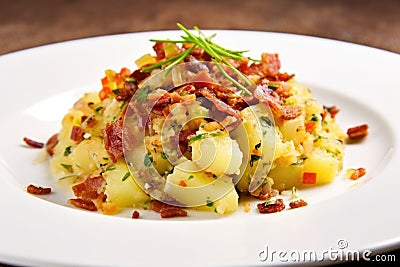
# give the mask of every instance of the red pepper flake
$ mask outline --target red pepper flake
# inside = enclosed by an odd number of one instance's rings
[[[293,209],[303,207],[308,205],[308,203],[302,199],[298,199],[300,200],[296,200],[289,203],[290,208]]]
[[[39,186],[37,186],[30,184],[26,189],[28,193],[38,195],[43,195],[50,194],[51,192],[51,188],[47,188]]]
[[[23,140],[27,145],[33,148],[42,148],[44,147],[44,143],[36,141],[26,137],[24,137]]]
[[[366,169],[364,168],[357,168],[359,169],[355,169],[354,172],[353,171],[350,177],[350,179],[355,180],[359,179],[360,178],[366,174]]]
[[[303,183],[306,184],[316,184],[317,173],[311,172],[304,172],[303,175]]]
[[[136,210],[134,211],[133,211],[132,215],[132,219],[138,219],[140,217],[140,213]]]

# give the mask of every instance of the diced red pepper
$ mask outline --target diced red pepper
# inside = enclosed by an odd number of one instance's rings
[[[102,102],[106,97],[107,99],[108,95],[112,94],[112,92],[110,88],[108,87],[103,87],[101,91],[99,93],[99,97]]]
[[[303,183],[306,184],[316,184],[317,173],[311,172],[304,172],[303,175]]]
[[[311,132],[314,128],[315,127],[315,123],[314,121],[309,121],[311,122],[307,122],[305,125],[305,129],[307,132]]]
[[[179,184],[178,185],[182,187],[187,187],[187,185],[185,181],[184,180],[180,180]]]

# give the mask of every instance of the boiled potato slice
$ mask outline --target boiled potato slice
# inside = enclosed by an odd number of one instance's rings
[[[140,206],[149,201],[149,196],[138,186],[133,178],[130,174],[128,168],[123,160],[119,160],[110,170],[104,172],[103,176],[106,180],[106,186],[105,193],[107,196],[107,201],[115,204],[121,207],[127,207]]]

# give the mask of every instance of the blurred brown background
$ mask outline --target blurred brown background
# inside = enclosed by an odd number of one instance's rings
[[[0,0],[0,55],[10,52],[39,45],[86,37],[131,32],[170,29],[176,29],[176,22],[180,22],[187,27],[197,25],[204,29],[242,29],[296,33],[342,40],[371,46],[400,53],[400,0],[336,0],[332,1],[316,0],[283,0],[279,1],[267,0],[198,0],[194,1],[174,0],[165,1],[159,0],[35,0]]]
[[[155,30],[176,29],[176,23],[180,22],[187,27],[197,25],[203,29],[235,29],[254,30],[295,33],[341,40],[366,45],[394,52],[400,54],[400,0],[264,0],[194,0],[190,1],[178,0],[137,0],[32,0],[0,0],[0,55],[19,50],[46,44],[86,37],[123,33]],[[400,260],[400,254],[398,249],[387,254],[396,254],[397,264]]]

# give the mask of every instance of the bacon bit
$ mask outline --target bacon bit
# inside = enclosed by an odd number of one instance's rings
[[[280,98],[278,94],[277,94],[271,89],[266,85],[261,85],[256,87],[256,89],[254,93],[255,98],[262,102],[266,102],[270,106],[271,110],[275,116],[283,118],[285,120],[290,120],[295,118],[301,115],[302,111],[300,107],[294,106],[283,106]]]
[[[160,213],[160,214],[162,218],[181,217],[185,217],[187,216],[187,212],[181,208],[163,203],[159,201],[155,200],[154,200],[152,201],[151,202],[151,206],[153,211]]]
[[[352,140],[366,137],[368,133],[368,126],[367,124],[363,124],[358,126],[352,127],[347,130],[347,134],[349,138],[350,139]]]
[[[314,128],[315,127],[315,123],[314,121],[309,121],[311,122],[307,122],[305,125],[305,129],[307,132],[311,132]]]
[[[118,206],[116,204],[109,202],[103,202],[101,205],[101,209],[103,214],[108,215],[112,215],[117,213],[118,211]]]
[[[282,118],[285,120],[291,120],[296,118],[301,115],[302,111],[300,107],[294,106],[284,106],[283,108],[282,106],[283,113]]]
[[[42,148],[44,147],[44,143],[32,140],[32,139],[25,137],[24,136],[23,140],[27,145],[33,148]]]
[[[289,203],[290,208],[293,209],[303,207],[308,205],[308,203],[302,199],[298,199],[300,200],[296,200]]]
[[[259,203],[258,202],[257,207],[260,213],[274,213],[279,212],[285,209],[285,207],[284,203],[282,199],[277,199],[275,203],[271,204],[268,204],[268,202]]]
[[[183,180],[179,180],[181,181],[177,184],[182,187],[187,187],[187,183]]]
[[[317,173],[313,172],[305,172],[304,171],[303,176],[302,182],[305,184],[316,184]]]
[[[356,180],[360,178],[366,174],[366,169],[361,167],[361,168],[356,169],[352,170],[352,172],[350,178],[350,179],[355,180]]]
[[[250,202],[245,202],[244,205],[244,212],[246,213],[250,212]]]
[[[261,71],[267,76],[271,77],[275,77],[279,75],[279,72],[281,65],[280,61],[279,56],[278,54],[262,53],[261,58],[262,65],[261,66]]]
[[[159,60],[165,58],[165,54],[164,47],[166,44],[165,42],[156,42],[153,47],[154,52],[155,50],[156,55],[156,59]]]
[[[340,110],[335,106],[329,107],[325,107],[324,105],[324,111],[328,112],[332,118],[336,118],[334,117],[338,114]]]
[[[55,134],[49,138],[45,145],[46,148],[46,152],[51,156],[55,155],[54,154],[54,149],[55,147],[58,143],[58,134]]]
[[[97,120],[96,118],[92,117],[90,117],[87,121],[86,123],[87,127],[92,128],[96,125],[98,121]]]
[[[36,186],[31,184],[29,185],[28,185],[27,189],[26,189],[28,193],[38,195],[43,195],[50,194],[51,192],[51,188],[46,188],[38,186]]]
[[[69,198],[68,203],[78,208],[87,210],[92,211],[97,211],[97,207],[96,206],[93,202],[89,200],[85,200],[78,198],[74,199],[70,199]]]
[[[83,129],[81,127],[77,126],[73,126],[72,128],[70,137],[71,139],[72,140],[76,142],[80,142],[84,139],[83,137],[85,133]]]
[[[138,219],[140,217],[140,213],[136,210],[134,211],[133,211],[132,215],[132,219]]]
[[[105,179],[101,176],[96,176],[94,177],[90,177],[86,178],[83,182],[76,185],[72,186],[72,189],[76,197],[86,200],[93,200],[99,198]]]
[[[123,143],[122,132],[123,124],[122,120],[118,120],[117,122],[110,124],[109,124],[103,129],[104,143],[106,149],[111,158],[114,163],[118,161],[117,160],[123,156]]]
[[[136,83],[138,83],[142,81],[147,78],[150,74],[151,73],[144,72],[146,73],[142,72],[139,68],[138,70],[136,70],[128,77],[135,79]]]

